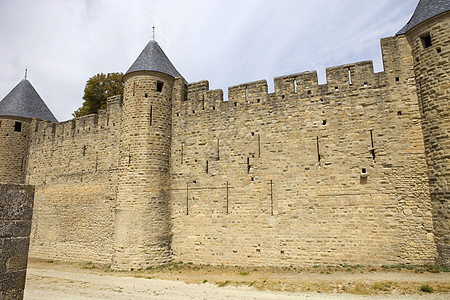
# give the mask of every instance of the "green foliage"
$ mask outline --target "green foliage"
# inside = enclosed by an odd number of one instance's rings
[[[223,282],[217,282],[217,283],[219,287],[223,287],[229,284],[230,282],[231,281],[227,280]]]
[[[96,267],[92,262],[88,261],[82,266],[82,269],[95,269]]]
[[[428,293],[432,293],[433,291],[433,289],[427,284],[425,284],[421,286],[420,289],[423,292]]]
[[[92,77],[87,81],[83,97],[84,101],[81,107],[75,111],[72,115],[75,117],[80,117],[86,115],[94,113],[98,113],[98,111],[106,108],[107,104],[107,98],[112,96],[119,95],[123,95],[123,84],[122,79],[123,73],[110,73],[106,74],[100,73]]]

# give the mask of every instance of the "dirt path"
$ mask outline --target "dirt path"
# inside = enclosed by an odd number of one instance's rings
[[[216,266],[206,270],[193,268],[175,272],[169,269],[138,272],[111,272],[92,265],[84,265],[57,263],[30,262],[29,265],[24,299],[64,299],[68,300],[105,299],[275,299],[374,299],[450,299],[450,294],[418,294],[402,295],[399,290],[390,290],[389,294],[373,295],[356,295],[338,292],[332,293],[269,291],[242,283],[242,277],[251,282],[258,282],[258,278],[265,278],[260,282],[267,284],[270,289],[272,281],[288,288],[291,284],[308,287],[321,286],[357,285],[363,283],[390,282],[394,285],[399,282],[403,282],[415,287],[419,283],[427,282],[432,286],[442,285],[446,286],[450,285],[450,273],[425,273],[391,272],[385,273],[379,272],[367,274],[359,273],[335,272],[331,274],[312,273],[308,271],[295,272],[265,272],[261,271],[236,273],[234,268],[227,268],[221,272]],[[239,286],[229,286],[240,278]],[[191,282],[201,282],[188,284],[182,281]],[[173,280],[156,279],[165,278]]]

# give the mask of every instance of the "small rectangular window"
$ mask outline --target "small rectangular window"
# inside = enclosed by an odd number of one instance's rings
[[[14,131],[19,132],[21,132],[22,127],[22,123],[20,122],[15,122],[14,129]]]
[[[163,82],[157,81],[157,92],[162,92],[163,88]]]
[[[433,45],[432,44],[431,35],[429,33],[421,37],[422,44],[424,48],[428,48]]]

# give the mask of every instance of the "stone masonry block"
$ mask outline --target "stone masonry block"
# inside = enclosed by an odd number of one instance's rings
[[[0,220],[30,220],[32,215],[33,202],[34,196],[34,187],[30,186],[26,186],[8,185],[0,184]]]
[[[12,221],[0,220],[0,238],[7,237],[25,237],[29,236],[31,228],[31,220],[16,221]]]

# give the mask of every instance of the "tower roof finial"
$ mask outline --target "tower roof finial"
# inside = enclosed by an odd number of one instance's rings
[[[23,79],[27,80],[27,67],[25,70],[25,78]]]
[[[152,36],[152,40],[155,41],[155,26],[153,26],[152,29],[153,31]]]

